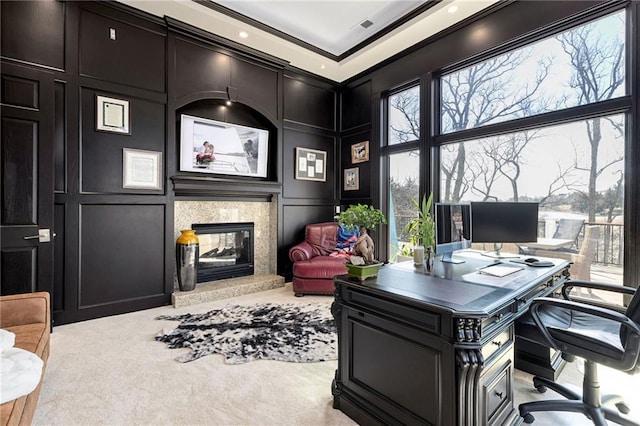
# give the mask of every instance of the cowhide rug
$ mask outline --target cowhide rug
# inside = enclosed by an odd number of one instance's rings
[[[168,332],[164,330],[156,336],[156,340],[166,342],[170,348],[190,348],[191,352],[181,355],[175,359],[180,362],[189,362],[204,356],[214,354],[223,354],[227,364],[238,364],[257,359],[267,359],[294,362],[315,362],[337,359],[337,338],[335,325],[329,306],[314,304],[285,304],[281,305],[268,303],[249,306],[231,305],[202,314],[164,315],[155,318],[161,320],[177,320],[182,321],[177,328]]]

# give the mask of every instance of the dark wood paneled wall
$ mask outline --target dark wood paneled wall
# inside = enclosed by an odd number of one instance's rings
[[[183,196],[174,192],[172,177],[178,177],[182,187],[189,187],[188,180],[195,176],[209,179],[188,197],[213,200],[228,197],[231,187],[235,196],[251,198],[262,192],[278,197],[278,274],[290,273],[288,248],[301,240],[305,224],[332,219],[336,202],[336,162],[339,155],[336,118],[337,84],[291,68],[281,60],[221,42],[219,38],[168,18],[163,21],[114,2],[62,2],[47,0],[36,2],[2,2],[2,64],[25,64],[28,69],[50,71],[56,78],[50,100],[53,125],[44,138],[52,147],[54,202],[51,208],[54,221],[52,298],[55,325],[170,303],[173,286],[174,263],[173,216],[174,200]],[[203,174],[179,172],[179,119],[181,112],[270,130],[269,172],[266,180],[221,178]],[[122,189],[122,153],[123,147],[163,152],[163,188],[159,190]],[[96,95],[128,100],[130,109],[130,135],[96,131]],[[327,151],[327,178],[325,183],[295,180],[293,152],[297,146]],[[33,109],[39,101],[36,81],[19,75],[2,73],[2,101]],[[228,98],[234,102],[230,107],[223,104]]]

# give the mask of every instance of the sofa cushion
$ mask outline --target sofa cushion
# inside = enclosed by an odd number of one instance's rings
[[[293,264],[293,274],[295,277],[308,278],[318,278],[331,279],[337,275],[346,274],[345,259],[338,257],[318,256],[308,260],[298,261]]]

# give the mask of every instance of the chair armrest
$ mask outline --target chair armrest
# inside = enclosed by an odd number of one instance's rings
[[[0,327],[5,328],[20,325],[39,323],[43,323],[50,324],[50,296],[48,292],[37,292],[33,293],[29,293],[12,295],[0,296]]]
[[[570,280],[565,282],[562,288],[562,295],[566,300],[570,300],[569,295],[570,290],[575,287],[602,290],[630,295],[635,294],[636,289],[631,287],[617,285],[613,284],[580,280]]]
[[[313,249],[311,245],[305,241],[304,241],[292,247],[289,251],[289,257],[291,261],[309,260],[315,256]]]

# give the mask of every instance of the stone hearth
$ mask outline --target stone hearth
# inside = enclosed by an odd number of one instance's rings
[[[172,294],[172,303],[175,308],[213,301],[268,290],[284,286],[284,278],[274,274],[269,274],[255,275],[250,276],[220,280],[214,282],[204,283],[199,283],[195,290],[186,292],[176,291]]]

